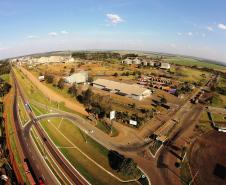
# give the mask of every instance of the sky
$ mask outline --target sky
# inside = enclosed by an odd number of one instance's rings
[[[226,64],[226,0],[120,0],[21,0],[0,0],[0,58],[12,57],[27,54],[59,50],[116,50],[134,50],[162,52],[193,56],[222,61]]]

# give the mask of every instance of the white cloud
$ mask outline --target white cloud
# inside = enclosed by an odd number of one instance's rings
[[[58,36],[58,33],[54,32],[50,32],[49,34],[48,32],[48,35],[53,37]]]
[[[123,20],[119,15],[115,14],[106,14],[107,17],[112,24],[117,24],[123,22]]]
[[[34,39],[39,38],[38,36],[34,35],[30,35],[26,38],[30,39]]]
[[[192,32],[188,32],[187,35],[189,36],[193,36],[193,33]]]
[[[181,32],[177,32],[177,35],[180,36],[183,34]]]
[[[62,30],[61,33],[62,34],[66,35],[66,34],[70,33],[65,30]]]
[[[208,26],[205,28],[209,31],[213,31],[213,28],[209,26]]]
[[[225,30],[226,30],[226,25],[222,24],[218,24],[218,28]]]

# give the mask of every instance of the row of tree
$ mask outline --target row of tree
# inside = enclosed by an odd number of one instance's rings
[[[72,57],[75,58],[77,58],[87,60],[99,60],[103,61],[111,59],[121,59],[121,55],[119,53],[111,52],[74,52],[73,54],[72,52]]]

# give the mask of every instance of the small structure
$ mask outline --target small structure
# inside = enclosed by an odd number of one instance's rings
[[[129,65],[133,64],[133,60],[129,58],[127,58],[121,62],[123,63],[121,64],[125,64]]]
[[[170,69],[170,64],[168,63],[161,63],[161,64],[160,68],[163,69]]]
[[[93,82],[93,86],[100,89],[114,93],[122,96],[126,96],[130,98],[132,98],[138,100],[142,100],[145,98],[150,96],[151,94],[151,90],[144,88],[138,85],[134,84],[133,85],[124,83],[118,82],[113,81],[104,79],[98,79]]]
[[[167,139],[167,136],[163,135],[161,135],[159,136],[155,139],[161,142],[161,143],[165,143]]]
[[[138,58],[136,58],[133,60],[133,64],[138,65],[142,64],[141,63],[141,60]]]
[[[65,82],[70,84],[77,83],[75,84],[86,83],[88,80],[88,73],[86,72],[78,72],[80,73],[75,73],[70,76],[69,76],[65,78]]]
[[[39,76],[38,79],[40,82],[45,80],[45,77],[43,76]]]

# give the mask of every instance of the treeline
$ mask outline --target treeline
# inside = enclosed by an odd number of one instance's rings
[[[10,90],[11,89],[11,85],[7,82],[1,78],[0,79],[0,97],[2,97],[7,94]],[[11,68],[10,63],[6,60],[7,61],[2,61],[0,68],[0,75],[7,74],[9,74],[11,70]]]
[[[5,61],[0,61],[0,75],[7,74],[9,74],[11,70],[11,67],[9,62],[7,61],[9,60],[3,60]]]
[[[74,52],[73,54],[72,52],[72,57],[75,58],[87,60],[100,60],[105,61],[111,59],[121,59],[121,55],[119,53],[109,52],[91,52],[93,53],[89,52]]]

